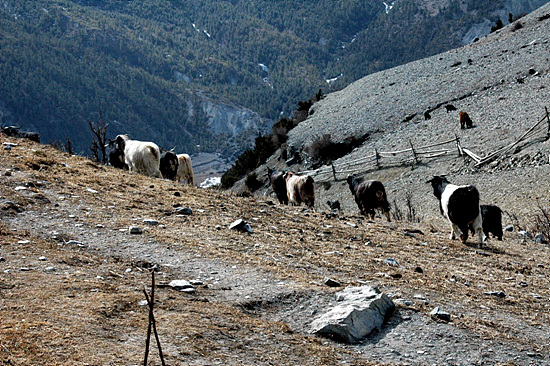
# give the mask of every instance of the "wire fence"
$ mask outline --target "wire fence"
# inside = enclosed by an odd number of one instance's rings
[[[458,136],[447,140],[423,146],[414,146],[413,142],[409,139],[409,148],[395,151],[380,151],[376,149],[370,154],[358,159],[323,166],[318,169],[299,172],[313,176],[317,182],[330,181],[338,181],[340,177],[350,174],[364,173],[388,167],[402,166],[409,165],[413,166],[430,160],[454,155],[458,157],[468,156],[475,161],[477,168],[507,154],[511,151],[521,148],[535,142],[548,140],[550,136],[550,116],[547,108],[545,108],[545,115],[533,126],[514,142],[496,150],[482,157],[467,148],[462,147]]]

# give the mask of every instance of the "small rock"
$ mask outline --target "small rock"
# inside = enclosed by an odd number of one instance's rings
[[[430,316],[435,320],[439,320],[447,322],[449,322],[451,321],[451,317],[450,313],[446,312],[442,310],[438,307],[436,307],[430,312]]]
[[[87,188],[86,191],[90,193],[97,194],[98,192],[99,191],[89,188]]]
[[[43,270],[46,272],[54,272],[56,270],[55,267],[47,267]]]
[[[229,229],[236,230],[244,232],[253,233],[253,231],[249,224],[245,221],[242,219],[241,219],[234,221],[229,227]]]
[[[181,193],[179,191],[175,191],[177,192],[174,192],[174,196],[179,197],[181,196]]]
[[[187,291],[183,291],[185,290],[192,289],[194,293],[195,288],[189,281],[183,280],[172,280],[168,285],[176,290],[184,292],[189,292]]]
[[[547,244],[548,242],[544,235],[545,234],[539,233],[535,235],[534,240],[536,243],[541,244]]]
[[[141,234],[143,233],[143,229],[139,227],[135,226],[131,226],[130,228],[129,226],[129,233],[132,234]]]
[[[400,299],[393,300],[395,301],[393,302],[403,306],[413,306],[413,302],[412,301],[400,298]]]
[[[342,285],[339,282],[330,278],[326,278],[324,279],[324,283],[326,286],[333,287],[339,287]]]
[[[503,298],[507,295],[504,292],[500,291],[492,291],[488,292],[484,292],[484,295],[493,296],[500,297],[498,298]]]
[[[17,244],[28,244],[31,242],[28,240],[21,240],[17,242],[19,243]]]
[[[395,267],[399,266],[399,264],[396,260],[392,258],[387,258],[389,259],[384,260],[384,264],[385,263],[391,266],[395,266]]]
[[[512,232],[514,230],[514,226],[512,225],[507,225],[504,229],[505,231]]]
[[[83,247],[84,245],[83,243],[75,240],[69,240],[69,241],[65,243],[68,245],[76,245],[80,247]]]
[[[423,273],[423,269],[420,267],[415,267],[414,272],[419,273]]]
[[[47,261],[47,258],[44,256],[42,256],[38,258],[40,262],[41,261]]]
[[[158,225],[158,221],[157,221],[153,219],[144,219],[143,222],[144,224],[148,224],[149,225],[154,226]]]
[[[176,207],[175,213],[185,215],[191,215],[193,213],[192,209],[191,209],[187,207],[178,207],[177,209]]]

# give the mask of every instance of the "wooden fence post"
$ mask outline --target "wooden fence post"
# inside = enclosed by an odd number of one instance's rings
[[[409,140],[409,141],[411,148],[414,158],[414,160],[418,166],[419,163],[418,158],[415,150],[414,149],[413,145],[411,140]]]
[[[380,165],[379,160],[380,156],[376,148],[375,149],[375,153],[376,165],[377,171],[380,167]]]
[[[337,180],[336,175],[336,171],[333,163],[331,162],[332,171],[335,183]]]
[[[459,138],[455,133],[456,143],[456,144],[459,156],[463,156],[463,152],[461,147],[460,145]]]

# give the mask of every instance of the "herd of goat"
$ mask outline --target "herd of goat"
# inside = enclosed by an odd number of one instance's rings
[[[125,169],[153,177],[160,177],[179,182],[183,179],[190,185],[194,185],[194,177],[191,160],[188,154],[176,154],[172,151],[165,151],[161,152],[158,146],[154,143],[135,140],[131,140],[127,135],[119,135],[113,140],[109,140],[108,146],[109,148],[109,161],[112,166],[121,169]]]
[[[469,231],[478,236],[478,241],[480,248],[487,237],[491,234],[501,240],[503,235],[502,224],[502,210],[496,205],[480,205],[479,193],[476,187],[471,185],[458,186],[450,183],[445,176],[435,176],[428,182],[432,186],[434,195],[439,201],[440,212],[449,222],[451,226],[451,232],[450,239],[460,238],[463,243],[467,241]],[[283,172],[268,168],[267,173],[271,187],[281,204],[299,205],[303,202],[309,207],[313,207],[315,199],[314,184],[313,178],[308,175],[299,176],[291,172]],[[364,180],[354,175],[348,175],[347,182],[350,190],[361,213],[374,219],[376,209],[380,210],[390,222],[390,206],[383,183],[376,180]]]
[[[480,205],[479,193],[476,187],[471,185],[458,186],[450,183],[445,176],[434,176],[430,181],[435,196],[439,201],[440,212],[451,224],[451,239],[460,238],[464,244],[468,238],[469,231],[478,236],[478,241],[480,248],[490,233],[502,241],[502,211],[496,205]],[[186,154],[176,154],[172,151],[161,151],[155,143],[133,140],[126,135],[118,135],[115,139],[108,142],[110,164],[114,167],[154,177],[159,177],[180,182],[183,178],[189,186],[195,184],[190,156]],[[312,176],[273,170],[268,168],[268,177],[270,184],[280,203],[299,206],[302,202],[309,207],[313,207],[315,202],[315,193],[314,180]],[[353,174],[346,178],[349,188],[361,213],[374,219],[376,209],[380,210],[390,222],[390,207],[383,183],[376,180],[365,181]],[[24,133],[12,126],[1,129],[7,136],[23,137],[39,142],[39,136],[35,133]],[[470,128],[472,123],[465,111],[460,117],[460,126]]]

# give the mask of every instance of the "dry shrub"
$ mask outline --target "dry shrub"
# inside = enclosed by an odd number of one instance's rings
[[[247,175],[247,176],[245,180],[245,184],[247,188],[248,188],[252,191],[254,191],[262,187],[263,183],[259,180],[258,180],[256,172],[252,172]]]
[[[547,242],[550,237],[550,210],[548,207],[544,207],[541,202],[537,200],[537,211],[534,217],[532,232],[542,234]]]
[[[419,214],[413,202],[412,198],[412,194],[409,190],[405,194],[405,209],[403,210],[399,207],[395,198],[393,201],[393,207],[391,211],[393,219],[397,221],[407,221],[413,223],[417,223],[422,222],[423,216]]]

